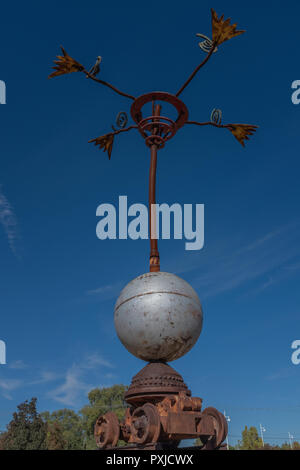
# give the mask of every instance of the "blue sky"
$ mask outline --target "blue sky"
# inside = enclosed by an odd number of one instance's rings
[[[300,3],[273,1],[271,7],[261,2],[216,1],[165,1],[152,11],[150,5],[135,1],[24,2],[7,3],[1,7],[1,58],[0,79],[6,82],[8,104],[0,106],[0,218],[0,338],[7,343],[7,365],[0,365],[0,428],[4,429],[18,403],[37,395],[40,410],[68,407],[79,409],[86,401],[90,388],[128,382],[144,364],[129,354],[117,339],[113,324],[113,307],[119,292],[130,280],[148,270],[148,242],[125,240],[100,241],[95,235],[97,206],[104,202],[117,203],[119,195],[127,195],[129,204],[147,201],[149,155],[139,134],[134,131],[116,139],[111,160],[87,141],[109,131],[119,110],[129,112],[131,101],[77,74],[46,80],[61,43],[70,54],[87,67],[93,64],[97,55],[103,56],[101,78],[136,96],[152,90],[175,92],[203,57],[195,33],[211,34],[210,7],[232,18],[247,33],[224,44],[180,97],[190,108],[190,119],[206,121],[213,108],[222,108],[224,121],[257,124],[261,127],[243,149],[227,130],[187,126],[158,154],[158,202],[205,203],[205,246],[200,252],[184,251],[184,241],[160,241],[161,269],[176,273],[192,284],[203,303],[204,327],[198,343],[187,355],[172,364],[181,373],[195,395],[204,398],[204,404],[226,410],[231,418],[230,435],[233,443],[245,425],[266,426],[266,436],[287,437],[289,431],[300,439],[299,367],[291,363],[291,343],[300,337],[299,305],[300,301],[299,131],[300,107],[291,103],[291,83],[300,78],[297,52]]]

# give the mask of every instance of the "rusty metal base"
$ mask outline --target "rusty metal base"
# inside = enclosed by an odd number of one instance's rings
[[[102,449],[112,449],[116,447],[119,440],[125,441],[128,445],[122,448],[123,450],[138,449],[159,449],[176,448],[182,439],[193,439],[200,438],[203,445],[201,450],[210,450],[219,449],[226,438],[228,432],[226,419],[219,411],[211,407],[202,410],[202,399],[192,396],[181,376],[169,365],[163,362],[150,362],[133,378],[130,386],[125,395],[125,401],[130,405],[126,410],[124,419],[119,423],[117,416],[113,412],[109,412],[99,417],[95,425],[95,437],[98,447]]]

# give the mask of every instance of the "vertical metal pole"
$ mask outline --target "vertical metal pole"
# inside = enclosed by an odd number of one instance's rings
[[[156,210],[154,206],[156,203],[156,179],[157,157],[157,151],[158,147],[157,144],[153,143],[150,148],[151,152],[151,156],[149,178],[149,221],[150,243],[150,272],[160,272],[160,259],[158,249],[158,245],[156,227]],[[160,114],[161,106],[157,104],[154,108],[154,116],[159,116]],[[157,132],[154,125],[153,127],[153,135]]]
[[[227,450],[229,450],[229,437],[228,439],[229,430],[226,437]],[[224,409],[224,416],[227,422],[230,422],[231,421],[229,416],[226,416],[226,412]]]
[[[290,433],[289,431],[288,436],[289,436],[290,448],[293,449],[293,440],[294,438]]]
[[[262,442],[263,448],[264,446],[264,440],[263,436],[264,428],[260,423],[260,429]]]

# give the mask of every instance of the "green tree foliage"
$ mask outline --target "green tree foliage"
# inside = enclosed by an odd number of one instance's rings
[[[32,398],[30,402],[26,401],[17,406],[18,411],[13,414],[13,418],[7,427],[7,431],[4,435],[2,442],[2,445],[5,450],[35,450],[46,449],[46,444],[47,426],[40,415],[37,411],[36,406],[37,398]]]
[[[201,438],[197,438],[194,442],[194,446],[201,446],[202,444],[201,440],[199,439]]]
[[[229,450],[291,450],[291,446],[290,443],[286,442],[281,445],[272,445],[265,442],[263,446],[262,440],[259,436],[257,428],[253,427],[248,428],[246,425],[242,433],[242,440],[238,442],[236,446],[229,445]],[[293,450],[300,450],[300,443],[294,440],[292,447]],[[194,446],[201,445],[201,440],[197,438],[194,442]]]
[[[0,450],[5,450],[5,442],[7,434],[7,432],[1,432],[0,435]]]
[[[81,412],[83,420],[83,427],[86,434],[86,449],[95,449],[96,447],[94,437],[94,425],[99,415],[104,414],[108,411],[113,411],[117,415],[119,419],[123,418],[125,412],[124,395],[127,387],[123,385],[116,385],[106,388],[98,388],[91,390],[89,394],[88,393],[89,404],[82,408],[80,412]]]
[[[111,387],[92,389],[88,395],[89,404],[82,408],[79,413],[69,409],[62,409],[52,412],[46,411],[38,414],[36,407],[37,399],[33,397],[30,402],[26,401],[18,406],[6,431],[0,433],[0,450],[33,450],[37,449],[58,450],[96,449],[94,434],[94,425],[99,415],[104,414],[108,411],[114,411],[119,419],[123,418],[125,411],[124,394],[127,388],[123,385],[115,385]],[[280,446],[267,443],[263,444],[256,427],[245,427],[242,433],[242,440],[235,446],[229,446],[229,450],[291,450],[290,442],[285,442]],[[294,441],[292,446],[293,450],[300,450],[300,442]],[[201,445],[201,441],[196,438],[194,445]],[[123,445],[120,440],[119,445]]]
[[[267,443],[265,443],[264,446],[259,449],[260,450],[280,450],[282,449],[278,446],[273,446]]]
[[[47,450],[65,450],[67,447],[67,443],[63,435],[63,430],[61,426],[56,421],[52,424],[48,423],[47,427],[46,442],[46,446]]]
[[[300,443],[296,441],[295,440],[292,444],[292,449],[290,443],[286,442],[282,444],[281,449],[282,450],[300,450]]]
[[[239,442],[238,446],[239,450],[257,450],[263,447],[263,443],[261,438],[259,437],[258,433],[257,428],[252,426],[248,429],[247,425],[245,428],[242,432],[242,440],[240,441]]]
[[[81,417],[74,411],[69,409],[61,409],[50,413],[47,411],[40,414],[46,423],[47,422],[49,426],[56,424],[59,425],[64,443],[64,450],[77,450],[85,448],[85,435],[83,427],[83,421]]]
[[[37,398],[32,398],[30,402],[26,401],[17,407],[18,411],[13,414],[13,418],[7,427],[7,431],[0,433],[0,450],[30,450],[37,449],[60,450],[96,449],[94,434],[94,425],[99,415],[104,414],[108,411],[114,411],[120,420],[124,415],[125,411],[124,394],[127,388],[125,385],[113,385],[115,386],[104,388],[98,388],[91,390],[88,395],[89,403],[78,413],[69,409],[62,409],[52,412],[46,411],[39,414],[36,409]]]

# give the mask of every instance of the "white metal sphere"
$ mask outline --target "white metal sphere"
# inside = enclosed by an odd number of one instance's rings
[[[198,296],[192,287],[185,281],[174,274],[163,272],[153,272],[141,275],[130,282],[122,291],[115,305],[114,316],[115,327],[120,340],[130,353],[143,360],[148,361],[154,360],[171,361],[179,358],[188,352],[196,342],[201,332],[203,319],[202,308]]]

